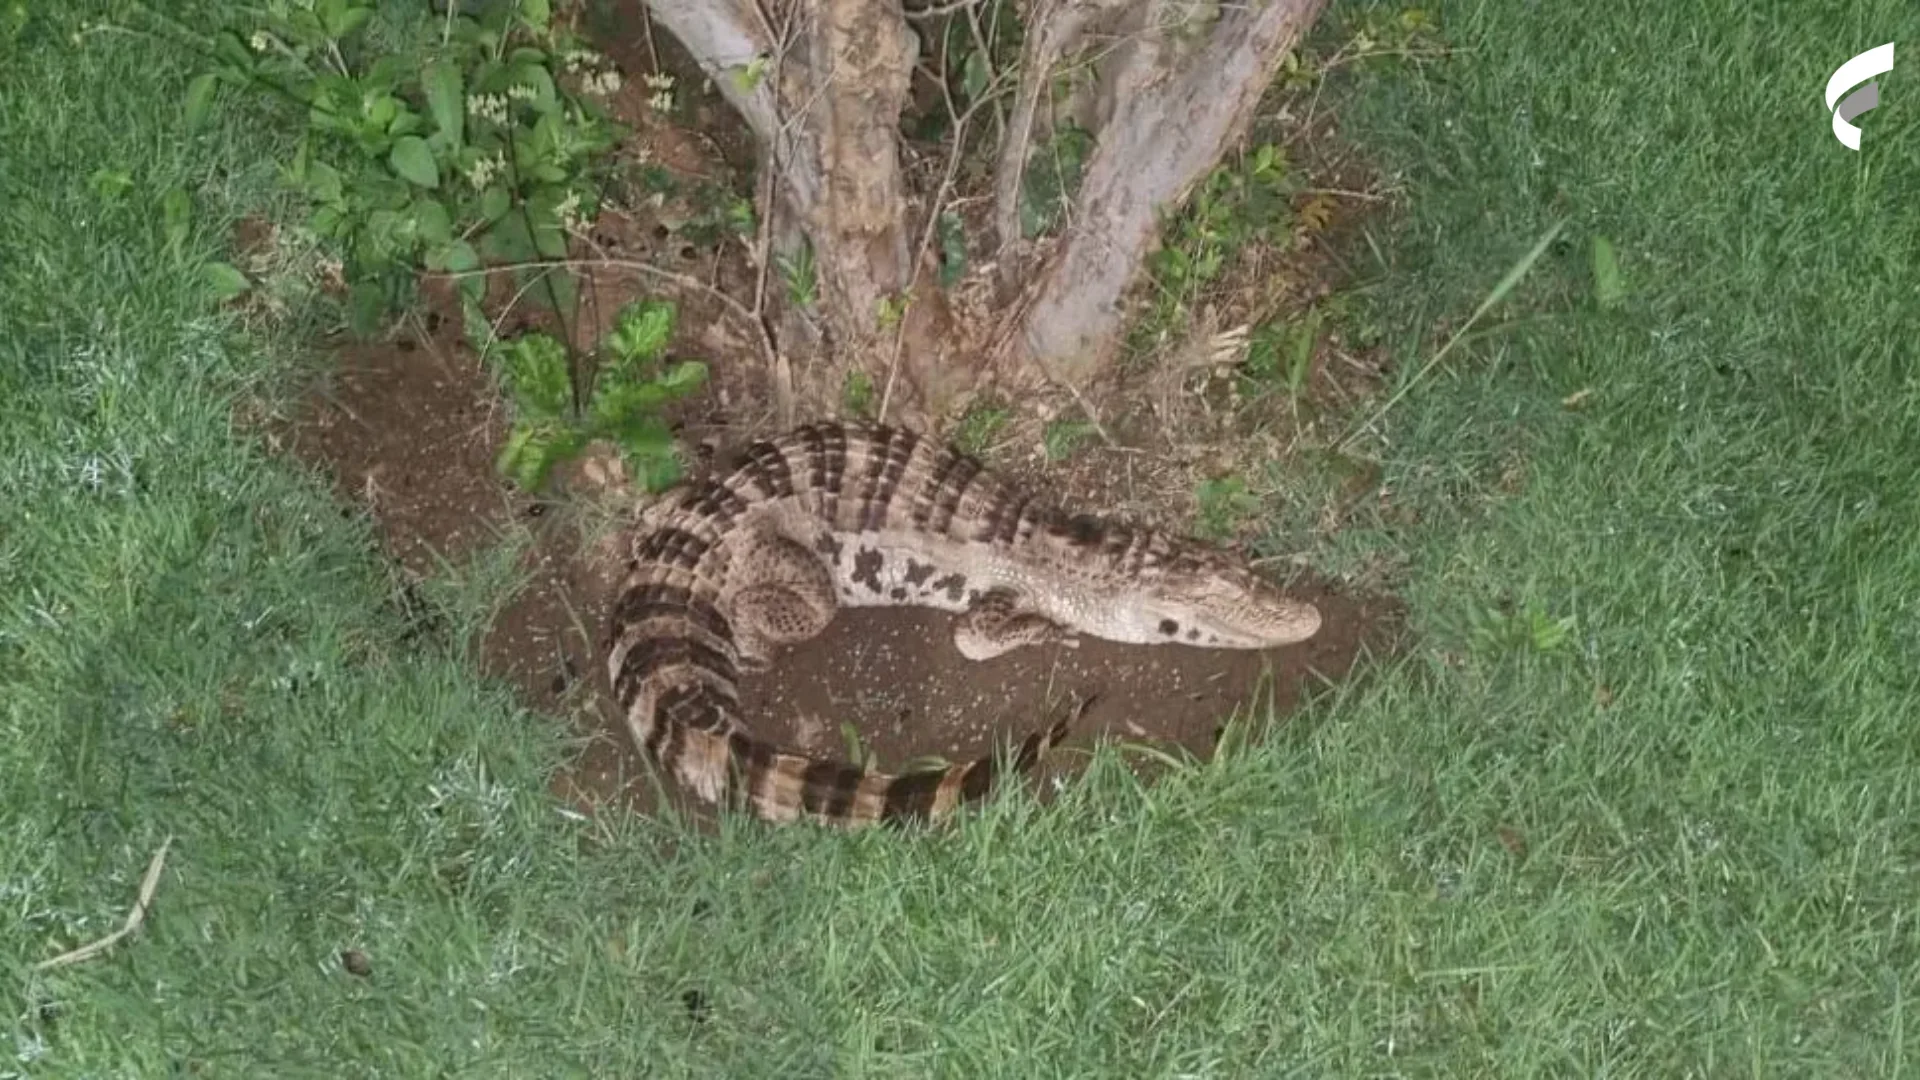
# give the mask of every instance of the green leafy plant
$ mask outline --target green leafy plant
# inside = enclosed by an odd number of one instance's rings
[[[963,221],[957,213],[947,211],[939,215],[937,223],[940,257],[939,283],[943,289],[950,288],[964,276],[967,266],[967,248]]]
[[[1047,459],[1055,463],[1069,457],[1090,437],[1097,433],[1098,429],[1093,422],[1085,420],[1055,420],[1046,425],[1043,435],[1043,443]]]
[[[1057,129],[1051,138],[1037,149],[1022,178],[1022,195],[1019,206],[1022,234],[1028,238],[1038,237],[1059,226],[1080,185],[1084,166],[1094,147],[1094,135],[1075,125],[1067,124]]]
[[[1312,309],[1296,320],[1271,320],[1258,325],[1249,336],[1247,355],[1241,366],[1241,372],[1250,388],[1256,392],[1263,392],[1276,387],[1283,388],[1289,397],[1297,399],[1303,391],[1310,371],[1314,348],[1320,336],[1323,314],[1319,309]]]
[[[875,402],[875,389],[872,378],[864,371],[857,369],[847,372],[842,389],[842,399],[843,407],[848,415],[858,417],[871,417]]]
[[[1133,330],[1135,346],[1145,346],[1184,321],[1203,292],[1218,281],[1240,253],[1257,244],[1283,250],[1290,248],[1297,217],[1290,205],[1298,186],[1282,148],[1270,143],[1260,145],[1238,163],[1218,166],[1191,196],[1183,209],[1163,224],[1163,245],[1148,259],[1147,268],[1154,287],[1152,305]]]
[[[1611,310],[1619,307],[1625,299],[1626,289],[1614,247],[1608,238],[1596,234],[1590,238],[1590,258],[1595,300],[1601,308]]]
[[[1553,654],[1564,648],[1577,624],[1575,617],[1553,617],[1536,598],[1528,598],[1518,611],[1510,611],[1498,606],[1477,607],[1469,611],[1469,637],[1476,650],[1488,653],[1527,651],[1543,654]]]
[[[800,310],[811,311],[816,307],[818,299],[817,274],[811,242],[802,242],[798,250],[790,256],[786,254],[776,254],[775,261],[784,283],[789,301]]]
[[[1243,523],[1260,510],[1260,500],[1249,488],[1243,477],[1232,474],[1202,481],[1195,490],[1198,507],[1197,531],[1206,539],[1221,540],[1231,537]]]
[[[469,303],[480,299],[482,261],[525,263],[566,258],[568,232],[592,216],[600,198],[600,161],[615,141],[614,125],[592,98],[618,88],[618,73],[552,22],[549,0],[488,4],[435,21],[436,37],[409,53],[384,52],[370,31],[376,6],[367,0],[269,0],[247,9],[247,22],[219,32],[213,40],[214,67],[191,82],[185,104],[190,124],[205,118],[217,83],[276,92],[306,109],[307,133],[283,175],[310,200],[312,230],[341,248],[355,326],[366,331],[409,298],[416,268],[458,275]],[[577,283],[562,269],[530,266],[519,271],[529,294],[565,315],[577,293]]]
[[[984,455],[991,445],[994,437],[1010,419],[1011,413],[1007,408],[997,405],[976,405],[968,410],[960,419],[952,435],[952,443],[962,451],[975,456]]]
[[[595,440],[606,440],[618,448],[632,472],[648,490],[660,490],[678,480],[682,470],[662,408],[702,386],[707,376],[706,364],[693,360],[667,361],[666,351],[676,323],[676,308],[663,301],[641,300],[624,307],[588,364],[573,364],[563,343],[543,333],[527,334],[507,342],[500,349],[500,373],[515,407],[515,421],[497,462],[501,471],[524,490],[538,490],[556,466],[577,455]],[[576,387],[574,373],[584,368],[594,372],[591,387]]]
[[[694,214],[679,227],[679,234],[688,242],[703,248],[716,248],[729,237],[751,238],[757,230],[757,219],[751,199],[743,197],[723,185],[711,182],[702,182],[694,187],[688,198]]]
[[[851,766],[862,771],[876,771],[881,767],[878,755],[867,743],[856,726],[850,721],[841,721],[840,728],[846,759]]]

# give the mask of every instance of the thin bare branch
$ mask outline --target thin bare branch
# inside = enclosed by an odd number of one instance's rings
[[[1075,47],[1096,18],[1121,5],[1127,0],[1040,0],[1028,17],[1027,43],[1019,66],[1020,84],[1002,143],[995,178],[995,229],[1000,249],[1010,252],[1022,239],[1019,224],[1019,196],[1026,163],[1032,152],[1033,129],[1042,93],[1050,92],[1052,71],[1062,56]],[[1013,259],[1003,260],[1003,273],[1010,272]]]
[[[453,281],[495,273],[547,268],[609,268],[635,271],[687,291],[712,297],[754,331],[753,336],[770,365],[775,360],[776,350],[764,327],[752,311],[728,294],[695,277],[663,269],[641,261],[604,257],[589,259],[572,258],[505,263],[469,271],[423,273],[424,277]]]
[[[976,7],[985,0],[952,0],[947,3],[931,5],[923,8],[907,8],[903,5],[905,17],[911,20],[933,19],[949,15]]]

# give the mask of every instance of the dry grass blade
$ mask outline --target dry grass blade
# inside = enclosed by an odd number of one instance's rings
[[[135,902],[121,928],[100,939],[34,965],[33,971],[39,972],[84,961],[107,950],[135,931],[142,925],[157,888],[173,838],[170,834],[152,857],[143,879]]]
[[[1366,419],[1349,430],[1334,446],[1335,453],[1343,452],[1360,433],[1380,422],[1399,400],[1424,380],[1485,313],[1505,298],[1528,272],[1564,228],[1567,221],[1562,219],[1547,230],[1536,243],[1502,278],[1469,318],[1423,366]]]

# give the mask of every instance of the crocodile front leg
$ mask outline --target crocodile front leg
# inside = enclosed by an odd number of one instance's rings
[[[982,595],[959,620],[954,633],[954,644],[966,659],[978,661],[990,659],[1022,646],[1056,643],[1075,648],[1079,644],[1072,631],[1025,607],[1018,593],[1010,589],[996,588]]]
[[[831,572],[812,551],[783,535],[767,529],[756,529],[741,539],[741,548],[734,557],[738,584],[731,595],[728,615],[742,669],[753,673],[769,669],[775,648],[814,638],[830,624],[837,606]]]

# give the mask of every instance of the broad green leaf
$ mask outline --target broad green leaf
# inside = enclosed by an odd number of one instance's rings
[[[349,328],[353,334],[363,339],[372,337],[378,330],[387,309],[386,295],[377,283],[368,281],[356,282],[350,289],[348,301],[348,316]]]
[[[497,462],[498,468],[523,490],[536,491],[543,485],[555,466],[578,453],[584,447],[586,440],[583,434],[549,420],[523,420],[515,424]]]
[[[535,91],[531,104],[534,109],[542,113],[553,113],[559,110],[559,101],[552,77],[544,63],[529,62],[514,65],[512,69],[515,83],[529,86]]]
[[[480,257],[469,242],[457,239],[429,249],[425,257],[427,267],[430,271],[457,274],[465,273],[480,269]]]
[[[485,278],[478,276],[461,279],[460,304],[463,335],[471,347],[485,360],[497,343],[493,337],[492,325],[486,316],[483,306]]]
[[[511,194],[506,187],[500,184],[495,184],[488,187],[483,193],[480,200],[481,217],[489,223],[497,221],[507,214],[512,204]]]
[[[93,172],[89,178],[89,185],[99,199],[109,205],[117,203],[133,186],[134,182],[130,173],[126,170],[102,167]]]
[[[615,325],[607,337],[607,345],[617,358],[629,364],[637,364],[653,359],[663,351],[674,330],[677,311],[672,303],[658,300],[644,299],[627,304],[616,317]]]
[[[989,77],[989,70],[984,50],[974,49],[968,55],[963,66],[962,90],[967,102],[971,104],[977,101],[988,85]]]
[[[617,438],[627,435],[637,423],[644,424],[657,414],[659,409],[673,399],[674,395],[659,383],[648,382],[602,387],[594,396],[590,406],[597,429]]]
[[[388,53],[377,57],[360,80],[360,85],[369,90],[391,93],[415,75],[419,67],[419,57],[410,54]]]
[[[1604,310],[1618,307],[1625,297],[1626,290],[1613,245],[1605,236],[1594,235],[1591,242],[1591,263],[1596,301]]]
[[[539,255],[548,259],[564,259],[568,253],[568,238],[557,212],[557,205],[552,199],[528,200],[525,217],[531,219],[535,248]]]
[[[383,255],[389,256],[403,251],[407,245],[406,237],[410,235],[411,217],[392,210],[380,209],[368,215],[366,229],[366,240]]]
[[[184,116],[185,125],[189,131],[198,130],[205,122],[209,114],[218,81],[216,73],[209,72],[200,74],[190,81],[185,97]]]
[[[502,350],[503,373],[517,407],[526,413],[557,417],[566,415],[571,406],[572,398],[566,349],[559,341],[545,334],[531,333],[506,343]]]
[[[318,17],[321,31],[326,37],[338,41],[345,38],[369,20],[373,9],[345,0],[319,0],[313,12]]]
[[[333,205],[323,205],[315,209],[310,219],[309,225],[318,236],[335,238],[340,235],[345,223],[345,217],[340,207]]]
[[[665,450],[648,450],[625,447],[623,456],[631,472],[639,478],[644,489],[649,492],[663,491],[679,481],[685,471],[670,444]]]
[[[334,167],[323,161],[313,161],[307,169],[306,193],[315,201],[330,204],[342,201],[344,194],[344,185],[342,177]]]
[[[678,397],[698,389],[705,382],[708,375],[708,367],[704,362],[688,360],[679,362],[666,372],[660,380],[662,386]]]
[[[444,205],[438,199],[420,198],[413,203],[413,221],[417,235],[430,244],[445,245],[451,241],[451,219]]]
[[[349,9],[344,20],[338,27],[339,32],[336,36],[344,39],[369,21],[373,13],[372,8],[357,6]]]
[[[482,234],[480,250],[492,262],[519,263],[531,261],[537,257],[532,238],[527,229],[523,215],[510,213],[502,217]]]
[[[760,85],[764,78],[769,59],[764,55],[757,55],[746,64],[737,66],[731,69],[730,74],[738,91],[744,94],[751,93]]]
[[[223,303],[246,292],[252,285],[240,270],[224,262],[215,262],[206,265],[204,273],[209,291],[216,303]]]
[[[436,62],[428,65],[422,74],[422,84],[430,111],[439,131],[446,139],[449,146],[458,149],[463,143],[465,110],[460,69],[448,62]]]
[[[565,320],[570,320],[576,310],[580,288],[574,274],[556,267],[525,271],[536,280],[528,294],[543,306],[553,310]]]
[[[397,140],[389,157],[389,163],[395,173],[416,185],[431,189],[439,186],[439,171],[431,150],[423,139],[416,136],[406,136]]]
[[[518,13],[525,22],[536,31],[544,32],[548,27],[551,17],[550,0],[519,0]]]
[[[161,202],[163,230],[165,241],[169,248],[176,249],[183,245],[189,234],[192,216],[192,205],[190,197],[183,188],[176,186],[169,189],[163,196]]]
[[[242,40],[238,33],[230,30],[222,30],[213,37],[213,52],[216,57],[224,61],[238,72],[252,72],[257,62],[255,55]]]
[[[403,103],[391,95],[385,94],[365,100],[363,114],[367,133],[385,133],[401,113],[404,107]]]

